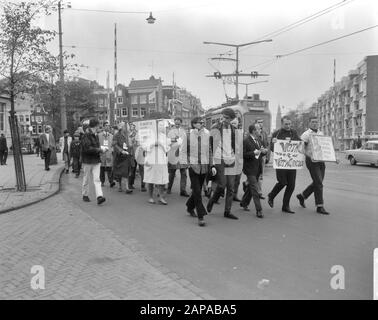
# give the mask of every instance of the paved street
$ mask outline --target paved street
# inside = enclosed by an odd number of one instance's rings
[[[296,212],[295,216],[280,212],[282,193],[276,198],[274,210],[263,203],[265,218],[261,220],[256,218],[253,210],[249,213],[242,211],[236,202],[233,211],[241,219],[234,221],[223,218],[222,205],[214,207],[213,212],[206,217],[207,225],[204,229],[197,226],[196,221],[185,213],[184,198],[178,196],[177,191],[168,198],[169,206],[147,204],[147,194],[137,190],[130,196],[105,186],[104,190],[107,201],[101,209],[93,202],[84,204],[79,195],[79,181],[64,175],[62,197],[87,213],[99,223],[113,231],[122,239],[135,238],[141,250],[158,261],[166,267],[218,299],[371,299],[373,287],[373,249],[378,246],[378,169],[367,166],[352,166],[343,161],[341,165],[327,164],[325,183],[325,195],[326,209],[332,213],[329,217],[315,213],[313,198],[306,201],[307,209],[300,208],[297,200],[293,198],[292,207]],[[345,290],[333,290],[330,286],[332,275],[330,271],[333,265],[342,265],[345,271]],[[308,170],[298,172],[296,192],[302,190],[309,182]],[[268,168],[264,184],[264,194],[274,185],[273,170]],[[264,286],[258,285],[263,278],[269,280],[269,284]]]
[[[75,179],[72,174],[62,176],[60,193],[46,200],[28,207],[0,215],[0,299],[245,299],[371,299],[373,287],[373,249],[378,246],[378,168],[363,165],[352,166],[345,161],[339,165],[327,164],[325,184],[325,202],[331,216],[322,216],[314,213],[313,198],[306,201],[307,209],[300,208],[295,198],[291,203],[296,215],[280,213],[282,194],[276,198],[274,210],[263,203],[265,218],[261,220],[256,218],[253,210],[248,213],[239,209],[235,202],[233,212],[241,218],[237,221],[223,218],[223,201],[206,217],[207,227],[198,228],[196,219],[189,217],[184,209],[184,198],[177,196],[177,179],[173,194],[168,197],[168,206],[147,204],[147,194],[136,190],[131,196],[105,186],[104,191],[107,200],[103,206],[97,207],[92,189],[90,204],[81,200],[80,179]],[[46,289],[34,291],[30,287],[31,275],[30,270],[33,265],[43,265],[46,275]],[[333,275],[329,272],[334,265],[341,265],[345,271],[345,290],[332,290],[329,284]],[[298,171],[296,193],[309,182],[308,170]],[[274,169],[268,168],[264,182],[264,194],[274,185]],[[262,279],[270,280],[264,286]]]

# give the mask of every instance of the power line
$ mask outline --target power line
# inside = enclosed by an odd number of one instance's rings
[[[344,0],[336,4],[326,8],[311,15],[301,19],[293,23],[279,29],[275,31],[269,33],[256,39],[256,41],[263,38],[270,37],[270,38],[275,37],[281,34],[289,31],[304,24],[313,20],[328,13],[337,9],[354,1],[355,0]],[[240,49],[242,50],[240,51],[245,50],[249,48],[243,48],[245,49]],[[226,53],[230,52],[231,51],[227,51]]]
[[[286,57],[303,51],[316,47],[333,42],[350,36],[366,31],[374,28],[378,27],[378,24],[364,29],[359,30],[349,34],[339,37],[317,44],[301,49],[285,54],[275,56],[278,58]]]

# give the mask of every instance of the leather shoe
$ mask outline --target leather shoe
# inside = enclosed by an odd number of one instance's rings
[[[273,208],[274,204],[273,199],[268,196],[268,203],[271,208]]]
[[[265,198],[261,193],[259,196],[260,199],[264,200]]]
[[[257,210],[256,215],[258,218],[263,218],[264,216],[262,212],[263,211],[258,211]]]
[[[296,196],[299,201],[301,206],[304,208],[306,208],[305,204],[305,200],[302,194],[297,194]]]
[[[214,202],[210,199],[207,204],[207,207],[206,208],[208,213],[210,213],[212,210]]]
[[[88,196],[83,196],[83,201],[86,202],[90,202],[90,200]]]
[[[296,212],[292,211],[290,207],[285,207],[287,208],[283,207],[282,210],[284,212],[290,213],[293,214]]]
[[[198,220],[198,225],[202,227],[206,225],[206,224],[203,218]]]
[[[224,217],[227,218],[231,219],[238,220],[238,217],[234,215],[231,213],[224,213]]]
[[[133,190],[132,189],[128,189],[124,192],[127,194],[129,194],[133,193]]]
[[[317,211],[316,209],[317,213],[318,213],[326,215],[327,215],[331,214],[325,210],[324,207],[317,207]]]
[[[97,204],[99,205],[103,203],[103,201],[104,203],[106,199],[104,197],[100,196],[98,197],[97,198]]]
[[[197,217],[196,213],[195,213],[194,209],[191,209],[187,208],[187,212],[191,215],[189,216],[196,217]]]
[[[191,196],[185,191],[182,192],[180,192],[180,196],[189,197]]]
[[[234,196],[233,201],[240,202],[242,201],[238,198],[236,197],[235,197]]]

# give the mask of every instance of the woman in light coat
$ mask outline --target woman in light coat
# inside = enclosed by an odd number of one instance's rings
[[[158,121],[157,125],[158,127],[158,134],[156,139],[149,144],[146,148],[146,154],[144,166],[144,182],[148,184],[149,198],[148,203],[155,203],[153,196],[154,185],[156,185],[159,191],[159,203],[165,205],[168,203],[164,198],[164,185],[168,183],[169,180],[168,175],[168,165],[167,152],[169,151],[171,142],[167,137],[166,132],[165,121]]]

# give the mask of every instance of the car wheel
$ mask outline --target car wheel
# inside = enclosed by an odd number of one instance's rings
[[[349,157],[349,158],[351,165],[356,165],[357,163],[354,157],[352,156]]]

